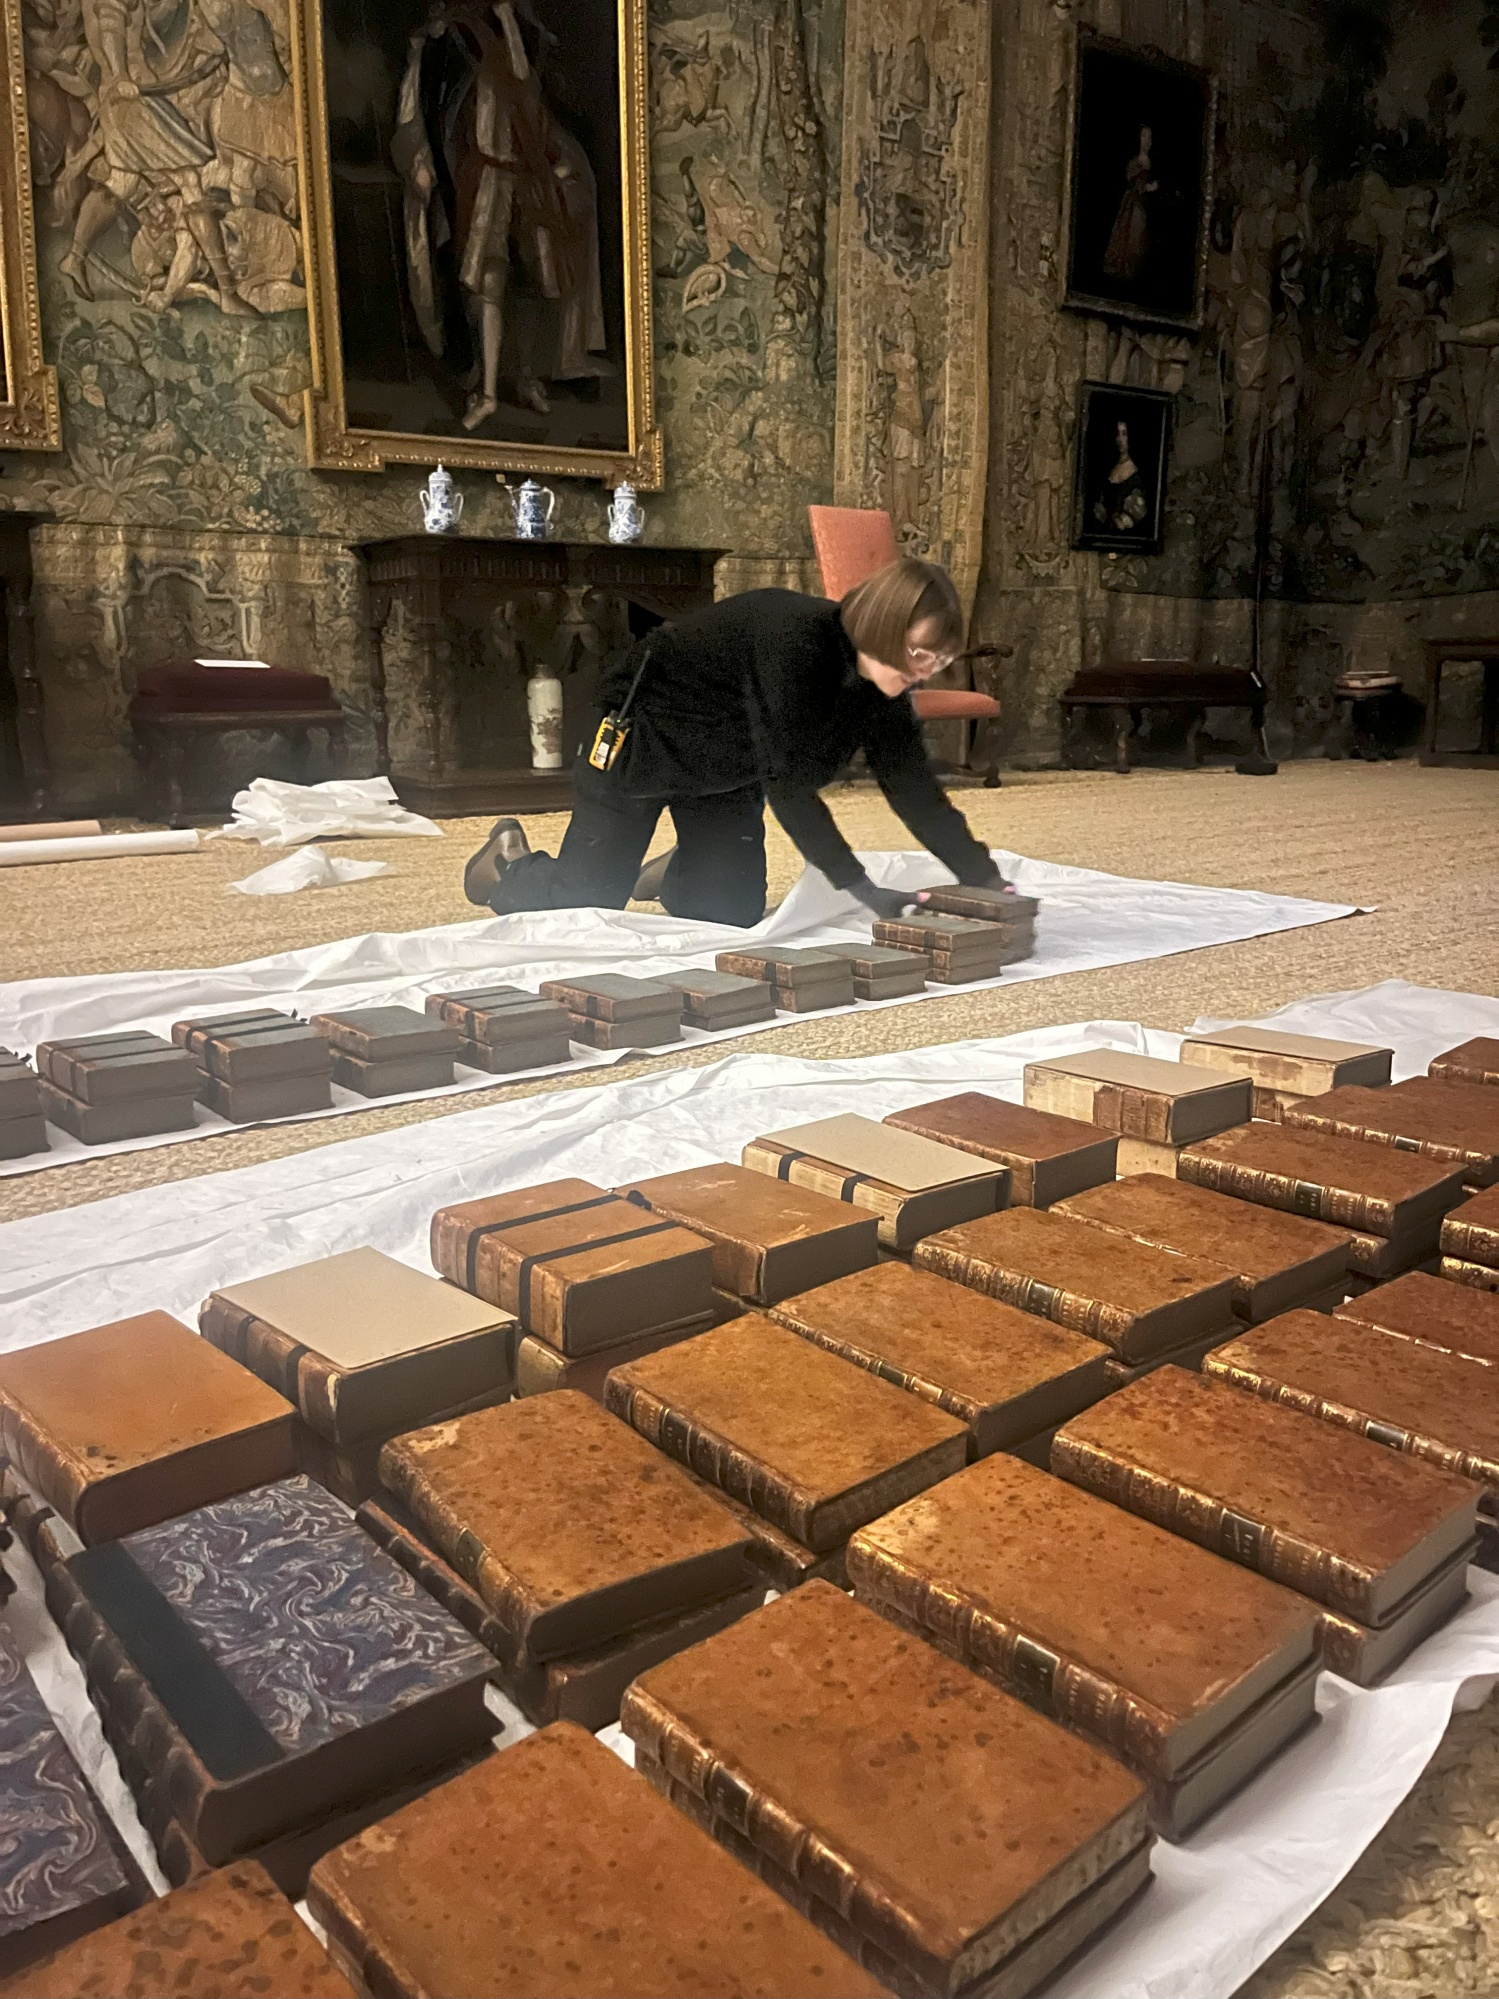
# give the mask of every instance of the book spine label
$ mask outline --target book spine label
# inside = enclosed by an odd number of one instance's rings
[[[1189,1150],[1182,1152],[1178,1164],[1178,1177],[1193,1184],[1303,1216],[1384,1236],[1393,1232],[1395,1213],[1393,1204],[1378,1197],[1300,1180]]]

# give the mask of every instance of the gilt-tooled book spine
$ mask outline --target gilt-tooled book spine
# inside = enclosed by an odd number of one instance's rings
[[[898,1189],[859,1173],[845,1171],[831,1164],[781,1146],[754,1141],[746,1145],[741,1155],[742,1165],[790,1183],[870,1210],[892,1225],[898,1220],[905,1198]],[[881,1240],[886,1240],[882,1227]]]
[[[1445,1255],[1467,1262],[1499,1268],[1499,1216],[1493,1225],[1476,1224],[1464,1219],[1464,1210],[1460,1207],[1443,1218],[1440,1234],[1440,1247]]]
[[[377,1499],[364,1502],[356,1511],[356,1522],[475,1638],[509,1666],[518,1653],[514,1637],[493,1615],[482,1598],[443,1560]]]
[[[920,1266],[983,1294],[1083,1334],[1118,1350],[1134,1325],[1133,1313],[1105,1301],[1071,1293],[1020,1273],[999,1268],[945,1244],[939,1236],[925,1238],[920,1247]]]
[[[1275,1581],[1362,1622],[1371,1623],[1370,1594],[1375,1578],[1371,1573],[1295,1535],[1238,1514],[1219,1501],[1177,1481],[1116,1458],[1105,1451],[1062,1430],[1052,1442],[1051,1469],[1079,1486],[1210,1550],[1234,1559]]]
[[[1370,1123],[1354,1114],[1340,1115],[1319,1109],[1317,1098],[1310,1098],[1284,1118],[1283,1122],[1297,1128],[1314,1130],[1421,1155],[1440,1163],[1482,1166],[1493,1156],[1490,1152],[1428,1138],[1409,1137],[1398,1133],[1398,1106],[1394,1122]]]
[[[1193,1151],[1189,1145],[1178,1158],[1177,1177],[1205,1188],[1323,1221],[1386,1237],[1394,1224],[1391,1204],[1382,1198],[1305,1181]]]
[[[77,1520],[80,1503],[92,1479],[87,1466],[56,1445],[53,1439],[40,1429],[25,1408],[0,1393],[0,1450],[30,1487],[45,1498],[70,1524]]]
[[[505,1651],[500,1656],[513,1660],[526,1627],[527,1605],[514,1575],[468,1530],[409,1456],[397,1447],[399,1440],[382,1451],[379,1463],[381,1484],[405,1506],[441,1556],[463,1582],[476,1592],[505,1638]],[[488,1637],[482,1641],[496,1650]]]
[[[811,1532],[815,1502],[726,1439],[699,1426],[646,1389],[611,1374],[605,1384],[604,1407],[709,1484],[743,1504],[805,1546],[814,1547]]]

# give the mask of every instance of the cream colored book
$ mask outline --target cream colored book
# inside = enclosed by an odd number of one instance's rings
[[[1033,1108],[1092,1122],[1101,1129],[1158,1145],[1177,1145],[1217,1133],[1249,1120],[1251,1113],[1250,1079],[1222,1077],[1191,1066],[1112,1050],[1089,1050],[1027,1064],[1024,1073],[1024,1101]]]
[[[1317,1095],[1345,1085],[1384,1086],[1390,1082],[1392,1050],[1373,1045],[1297,1035],[1264,1028],[1240,1026],[1189,1036],[1182,1043],[1180,1055],[1182,1063],[1249,1077],[1260,1089],[1297,1095]]]

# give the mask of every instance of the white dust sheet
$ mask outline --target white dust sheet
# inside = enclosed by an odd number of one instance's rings
[[[572,1174],[603,1185],[736,1157],[745,1141],[770,1128],[853,1110],[873,1118],[953,1090],[979,1088],[1018,1102],[1024,1061],[1092,1045],[1174,1057],[1181,1037],[1128,1022],[1097,1021],[845,1062],[816,1062],[739,1053],[707,1067],[499,1104],[287,1158],[0,1225],[0,1348],[10,1350],[154,1307],[194,1320],[198,1303],[211,1288],[367,1242],[428,1272],[428,1218],[442,1204]],[[1456,1706],[1478,1705],[1499,1673],[1499,1579],[1472,1570],[1470,1603],[1376,1691],[1359,1690],[1329,1674],[1320,1680],[1320,1722],[1182,1846],[1157,1845],[1154,1882],[1137,1907],[1064,1973],[1052,1990],[1064,1999],[1225,1999],[1330,1892],[1418,1780]],[[1364,991],[1310,999],[1269,1017],[1290,1030],[1393,1044],[1395,1079],[1422,1072],[1432,1055],[1476,1033],[1499,1033],[1499,1000],[1390,982]],[[140,1832],[74,1664],[37,1605],[35,1578],[15,1552],[25,1585],[1,1620],[24,1650],[65,1733],[143,1855]],[[508,1709],[510,1741],[526,1726]],[[605,1737],[627,1755],[616,1729]]]
[[[168,1035],[173,1022],[194,1014],[237,1006],[277,1006],[299,1013],[401,1003],[420,1010],[428,993],[507,982],[534,988],[544,979],[618,972],[644,977],[709,965],[722,950],[771,941],[801,945],[868,942],[871,918],[861,905],[809,869],[777,910],[750,931],[628,911],[583,909],[489,918],[406,933],[373,933],[229,966],[22,981],[0,986],[0,1046],[28,1051],[42,1040],[137,1026]],[[1358,914],[1352,907],[1251,892],[1119,877],[996,851],[996,862],[1021,891],[1042,901],[1035,955],[988,984],[1008,984],[1169,955]],[[199,1105],[194,1126],[181,1132],[92,1147],[50,1127],[51,1151],[0,1164],[0,1178],[109,1154],[184,1142],[238,1128]],[[860,856],[874,880],[891,887],[931,887],[952,877],[927,854],[871,853]],[[413,1098],[488,1089],[546,1069],[499,1076],[461,1067],[455,1084]],[[729,1040],[804,1018],[778,1014],[766,1022],[713,1035],[684,1028],[683,1044]],[[332,1116],[411,1098],[368,1099],[334,1085]],[[627,1055],[575,1046],[568,1070],[614,1065]],[[931,986],[907,1000],[855,1004],[903,1005],[977,989]]]

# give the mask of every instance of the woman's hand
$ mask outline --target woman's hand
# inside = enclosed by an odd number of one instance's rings
[[[866,875],[861,875],[858,881],[849,885],[849,890],[877,919],[889,921],[899,920],[916,902],[919,896],[913,891],[897,891],[879,887]]]

